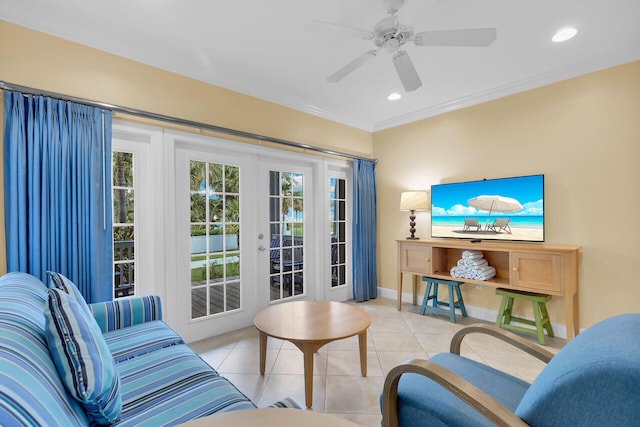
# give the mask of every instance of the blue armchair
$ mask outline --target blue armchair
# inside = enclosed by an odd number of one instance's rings
[[[410,360],[392,369],[386,378],[381,399],[383,426],[526,426],[624,426],[637,425],[640,421],[640,314],[623,314],[601,321],[586,330],[564,346],[556,355],[510,332],[487,325],[473,325],[463,329],[453,336],[449,353],[441,353],[427,360]],[[511,344],[548,364],[531,384],[503,372],[460,356],[460,346],[465,336],[472,333],[486,333]]]

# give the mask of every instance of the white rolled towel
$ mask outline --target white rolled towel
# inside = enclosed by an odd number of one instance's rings
[[[483,257],[483,253],[479,252],[471,252],[463,251],[462,256],[462,258],[469,259],[482,259]]]
[[[463,265],[470,268],[477,268],[481,267],[488,266],[488,261],[485,259],[463,259],[465,258],[458,260],[458,265],[462,264]]]
[[[463,250],[462,255],[463,256],[470,256],[481,255],[483,254],[482,251],[478,250]]]
[[[451,276],[456,278],[461,277],[460,268],[456,266],[455,266],[451,268],[450,273]]]
[[[496,269],[494,267],[490,267],[490,268],[484,271],[481,272],[477,270],[474,278],[476,280],[482,280],[482,281],[491,279],[491,278],[495,277],[496,273]]]
[[[462,254],[462,258],[467,259],[477,260],[483,258],[483,253],[480,251],[463,251]]]
[[[487,265],[485,266],[477,267],[475,270],[480,273],[490,272],[494,272],[495,274],[496,268],[492,266]]]

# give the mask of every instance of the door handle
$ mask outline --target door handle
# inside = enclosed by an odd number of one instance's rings
[[[260,251],[264,251],[267,249],[263,246],[259,246],[258,249]]]

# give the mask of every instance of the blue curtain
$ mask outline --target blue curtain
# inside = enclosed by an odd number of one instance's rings
[[[7,270],[30,273],[44,281],[48,270],[61,272],[76,284],[88,302],[112,300],[112,264],[113,260],[110,163],[111,159],[111,112],[79,104],[9,91],[4,92],[4,188]]]
[[[376,239],[376,187],[375,162],[366,160],[353,160],[353,199],[354,211],[352,245],[353,282],[353,292],[355,301],[361,302],[377,297]]]

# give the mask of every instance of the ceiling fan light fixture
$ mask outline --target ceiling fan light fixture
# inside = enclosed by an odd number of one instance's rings
[[[397,92],[393,92],[387,96],[387,99],[390,101],[395,101],[401,99],[402,95],[401,94]]]
[[[385,48],[386,48],[388,52],[392,53],[396,52],[400,48],[401,44],[398,39],[393,38],[388,40],[385,44]]]
[[[552,41],[558,43],[566,41],[574,37],[577,33],[577,29],[576,29],[572,27],[566,27],[557,31],[552,38]]]

